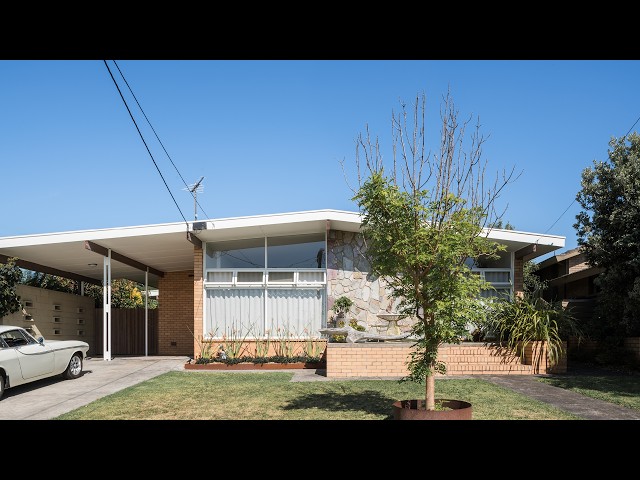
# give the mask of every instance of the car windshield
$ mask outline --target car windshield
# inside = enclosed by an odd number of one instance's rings
[[[30,344],[38,342],[25,331],[16,329],[17,330],[11,330],[0,334],[0,338],[10,347],[16,347]]]

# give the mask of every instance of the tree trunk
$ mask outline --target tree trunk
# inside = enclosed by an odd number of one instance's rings
[[[435,410],[435,371],[431,375],[427,375],[426,380],[426,410]]]

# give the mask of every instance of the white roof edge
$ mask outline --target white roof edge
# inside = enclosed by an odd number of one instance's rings
[[[0,237],[0,248],[34,245],[62,243],[90,240],[95,240],[139,236],[186,232],[187,228],[184,222],[174,222],[169,223],[82,230]],[[353,222],[360,222],[360,213],[328,209],[322,210],[302,211],[227,218],[201,220],[197,221],[210,223],[213,231],[217,228],[234,228],[250,226],[303,222],[304,221],[331,220]],[[192,222],[188,222],[191,227]]]
[[[336,221],[343,221],[355,223],[361,223],[361,214],[357,212],[344,211],[340,210],[318,210],[282,213],[276,214],[233,217],[206,220],[206,222],[211,223],[213,230],[224,228],[232,228],[281,224],[323,220]]]
[[[494,229],[485,228],[484,231],[488,234],[488,238],[495,240],[501,240],[553,246],[560,248],[564,247],[565,243],[566,237],[562,236],[512,230]]]
[[[24,235],[18,236],[0,237],[0,248],[7,247],[60,243],[128,237],[186,232],[186,226],[184,222],[174,222],[169,223],[108,228]],[[346,222],[360,225],[363,216],[358,212],[328,209],[281,213],[202,220],[197,222],[206,222],[211,225],[211,230],[282,224],[324,220]],[[554,246],[561,249],[565,244],[565,236],[560,236],[512,230],[492,229],[484,228],[490,239]]]

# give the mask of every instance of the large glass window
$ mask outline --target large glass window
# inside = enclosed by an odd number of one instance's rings
[[[311,234],[307,235],[272,237],[267,238],[267,264],[268,268],[325,268],[326,264],[325,243],[325,234]]]
[[[206,248],[206,257],[205,266],[207,269],[214,268],[265,268],[264,242],[264,238],[255,238],[253,239],[248,239],[220,242],[208,242]]]
[[[233,336],[250,338],[264,336],[268,328],[273,336],[278,331],[296,336],[317,336],[319,329],[326,325],[326,241],[324,233],[249,239],[207,243],[205,262],[205,315],[204,326],[206,334],[216,338]]]

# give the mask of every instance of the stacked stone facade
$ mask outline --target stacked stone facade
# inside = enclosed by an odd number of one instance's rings
[[[336,299],[342,296],[350,298],[354,304],[346,320],[355,319],[359,325],[363,326],[369,331],[376,332],[376,325],[385,324],[385,322],[376,316],[381,313],[396,313],[394,301],[384,280],[372,275],[370,266],[363,253],[366,249],[364,237],[358,233],[330,230],[327,239],[327,294],[328,302],[327,309],[328,313],[327,322],[331,326],[334,315],[332,308]],[[399,326],[407,328],[409,320],[400,320]]]

